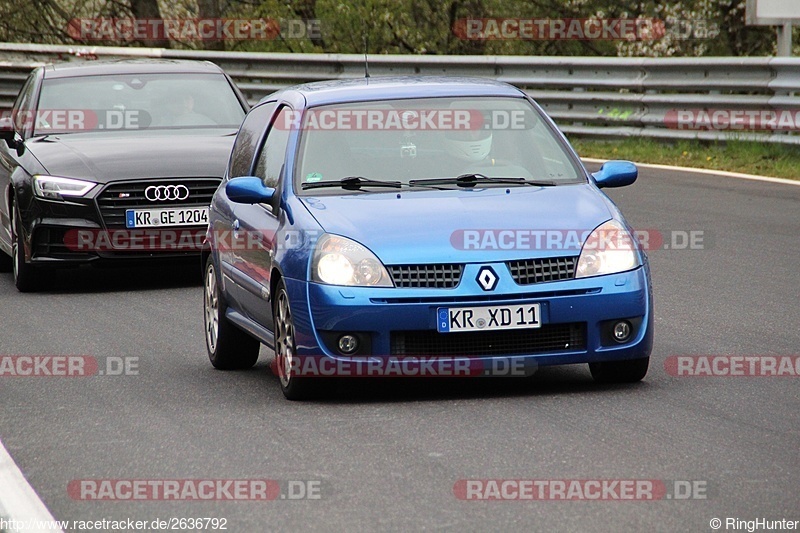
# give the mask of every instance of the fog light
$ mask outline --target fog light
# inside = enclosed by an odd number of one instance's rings
[[[345,355],[349,355],[357,351],[358,347],[358,340],[355,336],[347,334],[348,335],[342,335],[338,340],[338,347],[341,353]]]
[[[615,324],[613,330],[613,335],[615,340],[620,343],[626,342],[630,338],[632,329],[630,323],[626,321],[620,321]]]

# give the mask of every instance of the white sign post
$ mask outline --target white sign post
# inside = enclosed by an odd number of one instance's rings
[[[747,0],[746,7],[746,25],[765,25],[778,26],[777,56],[791,56],[792,48],[792,31],[793,21],[800,21],[800,0]]]

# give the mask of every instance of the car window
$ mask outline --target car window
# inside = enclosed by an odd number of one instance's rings
[[[245,113],[241,103],[226,77],[221,73],[188,73],[148,74],[144,73],[84,76],[43,80],[38,106],[40,110],[54,112],[49,116],[56,118],[65,111],[81,114],[80,125],[74,127],[56,120],[46,120],[45,115],[36,123],[35,134],[71,131],[76,128],[84,130],[181,129],[206,128],[235,128],[240,125]]]
[[[453,178],[463,174],[477,173],[494,178],[517,178],[552,181],[555,185],[585,182],[584,176],[554,130],[537,109],[522,97],[456,97],[357,102],[313,107],[305,112],[301,127],[301,140],[295,179],[300,190],[302,185],[354,176],[407,183],[413,179]],[[366,188],[348,194],[382,191]],[[318,188],[307,194],[327,194]],[[342,194],[341,190],[330,189],[330,194]]]
[[[31,112],[33,94],[36,84],[35,85],[36,73],[29,75],[14,104],[12,116],[14,120],[15,129],[26,134],[31,128],[32,122],[30,119],[30,110]]]
[[[232,178],[251,175],[256,150],[260,144],[263,134],[276,107],[277,102],[269,102],[255,107],[247,114],[236,138],[232,152],[227,175]]]
[[[290,108],[283,106],[278,113],[268,134],[263,147],[259,156],[255,172],[255,176],[262,178],[266,186],[276,188],[278,184],[281,170],[284,163],[286,151],[291,130],[283,125],[289,124],[289,118],[292,112]]]

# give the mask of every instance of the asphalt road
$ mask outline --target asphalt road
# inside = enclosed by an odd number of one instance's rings
[[[18,294],[8,274],[0,274],[0,355],[91,355],[103,364],[123,358],[136,362],[138,374],[83,377],[0,377],[0,439],[57,520],[138,519],[212,517],[227,519],[228,532],[317,530],[590,531],[711,531],[709,520],[732,518],[800,519],[800,380],[792,377],[674,377],[665,370],[665,359],[678,355],[800,355],[800,187],[644,169],[634,186],[609,192],[635,227],[682,239],[684,232],[702,232],[703,246],[696,249],[657,249],[650,252],[655,289],[656,337],[649,374],[642,383],[626,386],[596,386],[584,366],[542,369],[533,380],[407,381],[359,380],[324,402],[285,402],[270,368],[267,349],[251,372],[215,372],[206,358],[202,330],[202,288],[195,270],[83,270],[60,273],[53,289],[41,294]],[[252,479],[278,480],[286,496],[289,481],[319,481],[319,499],[259,501],[84,501],[71,498],[66,488],[72,479]],[[699,481],[706,499],[640,501],[460,501],[452,490],[459,479],[618,480]]]

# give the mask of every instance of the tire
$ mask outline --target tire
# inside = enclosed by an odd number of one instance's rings
[[[40,270],[35,266],[25,262],[24,243],[19,223],[20,216],[19,211],[12,209],[14,215],[12,219],[12,255],[11,259],[15,285],[20,292],[34,292],[41,289],[43,285],[43,281]]]
[[[9,272],[13,272],[13,258],[2,251],[0,251],[0,272],[5,273]]]
[[[644,378],[647,372],[649,364],[649,357],[637,359],[607,362],[589,363],[590,372],[594,380],[599,383],[632,383],[640,381]]]
[[[218,284],[217,273],[210,255],[204,269],[204,329],[207,352],[211,363],[215,368],[223,370],[236,370],[249,369],[257,362],[260,348],[260,342],[228,321],[225,315],[228,306]]]
[[[296,350],[295,331],[289,299],[284,281],[281,278],[278,282],[273,300],[273,313],[275,328],[275,364],[282,392],[286,399],[294,401],[317,398],[329,392],[333,380],[317,377],[298,377],[292,375],[292,361]]]

